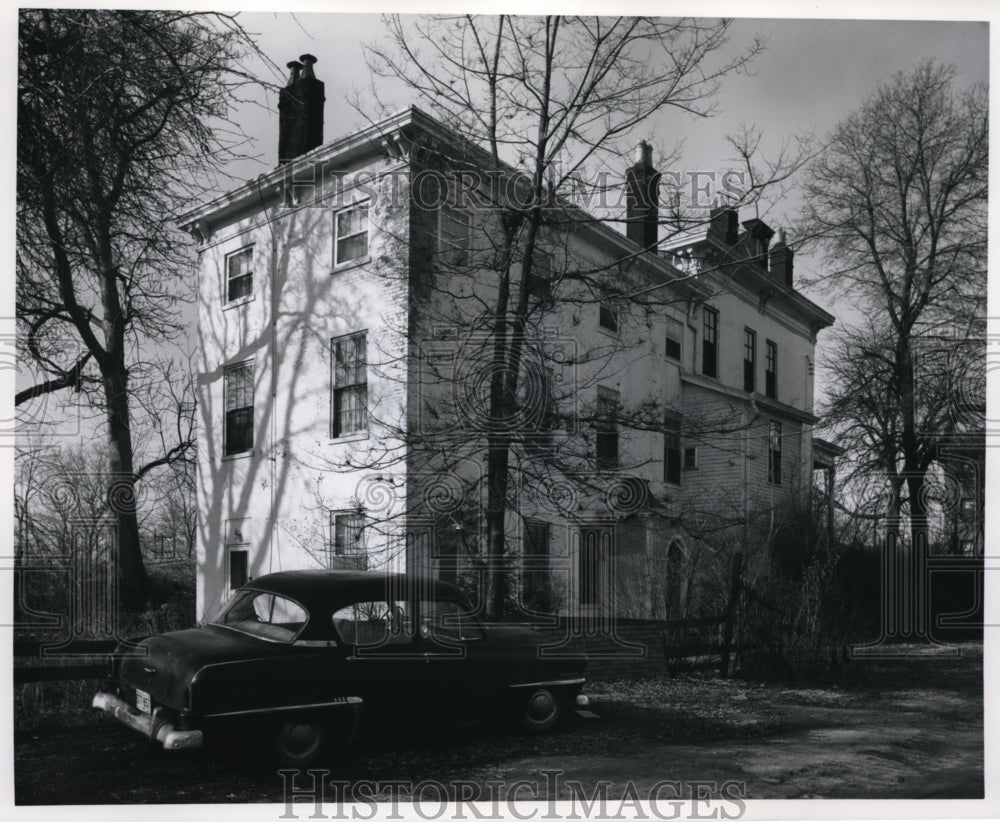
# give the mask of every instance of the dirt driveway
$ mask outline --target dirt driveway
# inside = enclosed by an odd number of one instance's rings
[[[641,797],[663,780],[745,784],[745,798],[982,798],[983,792],[982,648],[963,645],[961,658],[855,663],[839,683],[794,687],[695,677],[629,683],[595,683],[589,686],[595,718],[574,717],[560,733],[546,737],[526,737],[504,727],[409,728],[385,731],[358,744],[345,759],[331,766],[332,778],[351,786],[367,780],[369,797],[406,796],[407,784],[465,782],[488,794],[489,785],[523,783],[518,798],[572,798],[575,791],[590,796],[602,781],[608,783],[608,797],[622,797],[630,780]],[[225,802],[284,802],[281,776],[247,761],[237,764],[206,751],[166,754],[116,724],[96,723],[88,727],[40,729],[15,736],[15,785],[18,804]]]

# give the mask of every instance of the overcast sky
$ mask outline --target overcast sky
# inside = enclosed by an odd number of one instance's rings
[[[635,132],[634,138],[671,146],[680,138],[684,144],[682,157],[668,168],[684,176],[693,171],[725,171],[736,166],[726,137],[747,126],[761,130],[763,156],[775,156],[783,144],[810,133],[820,141],[838,121],[860,105],[879,83],[929,57],[957,66],[960,85],[988,81],[989,25],[983,22],[880,20],[783,19],[761,18],[735,20],[720,60],[734,57],[759,35],[767,41],[767,50],[754,60],[750,72],[725,78],[716,99],[716,115],[702,120],[678,112],[665,112]],[[317,56],[316,75],[326,83],[325,139],[332,140],[365,124],[347,100],[369,82],[362,45],[384,37],[379,14],[254,12],[240,15],[245,27],[255,34],[263,52],[280,67],[306,52]],[[233,173],[245,180],[274,167],[277,143],[276,99],[273,94],[259,99],[263,106],[247,106],[240,118],[263,162],[241,164]],[[785,194],[762,203],[762,216],[773,228],[790,227],[800,204],[794,181]],[[822,294],[807,294],[847,323],[855,314],[851,306]],[[400,108],[418,101],[382,84],[378,92]],[[795,265],[798,273],[823,264],[821,260],[800,256]],[[935,10],[928,4],[909,4],[914,14]],[[261,64],[259,72],[275,82],[283,80]],[[822,363],[817,376],[817,400],[823,395]]]
[[[731,57],[747,46],[758,33],[767,40],[767,51],[756,58],[749,73],[725,78],[716,100],[717,116],[703,120],[666,112],[635,133],[635,139],[646,138],[658,146],[684,139],[684,154],[668,170],[683,174],[695,171],[723,171],[735,167],[726,137],[747,125],[761,130],[763,154],[773,156],[783,143],[810,132],[820,139],[892,73],[909,70],[926,57],[957,66],[960,84],[988,80],[989,26],[982,22],[882,20],[780,19],[765,15],[797,8],[793,3],[735,7],[756,9],[761,17],[735,19],[726,50]],[[307,10],[296,12],[251,11],[240,14],[241,23],[255,36],[263,52],[279,66],[308,52],[318,56],[316,75],[326,83],[325,140],[349,133],[364,122],[348,103],[349,95],[369,82],[362,44],[384,36],[378,13],[312,13]],[[275,166],[277,139],[276,95],[261,93],[255,104],[245,106],[238,116],[260,162],[243,162],[231,170],[241,182]],[[934,4],[913,0],[908,3],[879,3],[879,13],[931,17],[962,14],[969,20],[989,17],[990,3]],[[764,203],[762,217],[775,229],[793,224],[793,217],[800,204],[793,184],[786,196]],[[701,4],[693,10],[674,3],[658,3],[654,11],[660,13],[718,10],[732,14],[733,5]],[[851,321],[851,308],[824,295],[806,294],[839,317],[838,322]],[[813,3],[804,5],[820,12],[868,14],[864,7]],[[254,73],[272,82],[283,83],[283,77],[261,63],[250,65]],[[380,90],[401,108],[416,101],[382,86]],[[796,261],[797,274],[822,265],[822,261],[800,256]],[[570,10],[612,10],[605,0],[604,5],[575,2]],[[822,335],[820,336],[817,400],[823,395]],[[642,12],[642,3],[615,4],[613,11]],[[326,9],[350,7],[342,2],[324,4]],[[473,10],[472,4],[460,4],[458,9]]]

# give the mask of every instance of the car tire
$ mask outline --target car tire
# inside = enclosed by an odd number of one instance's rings
[[[565,712],[564,700],[558,692],[543,688],[533,689],[524,702],[521,711],[521,726],[530,733],[537,734],[546,733],[554,729],[561,721]]]
[[[279,765],[291,768],[307,768],[322,762],[329,752],[330,740],[330,729],[329,724],[316,715],[297,714],[280,719],[276,724],[273,739],[275,756]]]

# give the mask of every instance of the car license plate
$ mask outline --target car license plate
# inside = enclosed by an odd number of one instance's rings
[[[149,693],[139,689],[136,689],[136,707],[142,712],[147,714],[151,713],[151,699]]]

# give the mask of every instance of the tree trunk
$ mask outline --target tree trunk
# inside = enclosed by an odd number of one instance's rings
[[[108,418],[109,450],[111,481],[108,491],[108,504],[112,515],[116,517],[118,553],[117,571],[120,606],[127,612],[143,610],[149,603],[150,588],[142,557],[139,535],[127,393],[127,372],[123,363],[116,363],[108,368],[103,380]]]

